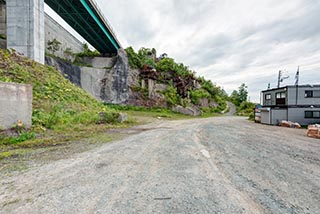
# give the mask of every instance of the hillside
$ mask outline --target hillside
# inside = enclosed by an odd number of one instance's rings
[[[42,65],[26,58],[22,57],[14,52],[11,53],[8,51],[0,49],[0,81],[5,82],[12,82],[30,84],[33,86],[33,110],[32,121],[33,125],[32,130],[37,133],[45,131],[49,129],[57,131],[63,131],[79,129],[79,126],[86,126],[91,124],[112,122],[117,119],[117,112],[109,109],[101,103],[92,97],[80,88],[74,85],[60,74],[60,72],[49,66]]]
[[[168,57],[167,54],[161,54],[158,58],[156,49],[141,48],[137,53],[132,47],[126,49],[128,57],[130,68],[137,70],[135,78],[135,82],[129,86],[132,98],[129,103],[135,105],[140,105],[150,107],[159,106],[173,108],[176,106],[190,107],[199,109],[203,112],[211,113],[215,112],[219,113],[226,109],[226,101],[228,96],[224,90],[203,77],[196,76],[196,72],[189,69],[190,68],[182,63],[177,62],[172,58]]]

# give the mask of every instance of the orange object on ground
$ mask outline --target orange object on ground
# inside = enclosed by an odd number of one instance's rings
[[[310,137],[316,138],[320,138],[320,125],[309,125],[308,127],[307,136]]]

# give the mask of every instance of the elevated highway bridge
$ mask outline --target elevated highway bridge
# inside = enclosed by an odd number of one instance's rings
[[[108,54],[117,53],[117,51],[121,46],[114,33],[110,25],[107,20],[103,15],[94,0],[45,0],[45,3],[49,6],[71,26],[75,30],[95,48],[101,53],[105,54],[108,53]]]
[[[101,53],[105,55],[112,55],[116,54],[121,45],[107,20],[99,8],[94,0],[13,0],[0,0],[0,3],[6,3],[7,19],[7,48],[12,48],[24,54],[30,58],[41,63],[44,63],[45,44],[44,21],[44,2],[51,8],[88,42]]]

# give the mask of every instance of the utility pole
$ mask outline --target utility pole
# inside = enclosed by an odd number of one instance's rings
[[[295,76],[295,86],[298,86],[299,84],[299,71],[300,73],[299,69],[300,67],[299,65]]]
[[[281,75],[282,71],[280,70],[279,69],[278,77],[278,81],[277,88],[280,88]]]
[[[278,79],[278,88],[280,88],[280,83],[284,81],[283,80],[287,79],[288,77],[289,79],[289,75],[283,76],[283,71],[281,70],[279,70]]]

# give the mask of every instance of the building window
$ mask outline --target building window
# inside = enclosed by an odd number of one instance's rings
[[[286,92],[280,92],[276,93],[276,105],[285,105],[286,103]]]
[[[265,94],[265,100],[271,100],[271,94]]]
[[[278,99],[282,98],[286,98],[286,92],[279,92],[277,93],[276,94],[276,98]]]
[[[313,97],[313,91],[309,90],[307,91],[305,91],[305,97]]]
[[[313,97],[316,98],[320,98],[320,90],[306,90],[305,93],[305,97],[309,98]]]
[[[320,118],[320,111],[305,111],[305,118]]]

